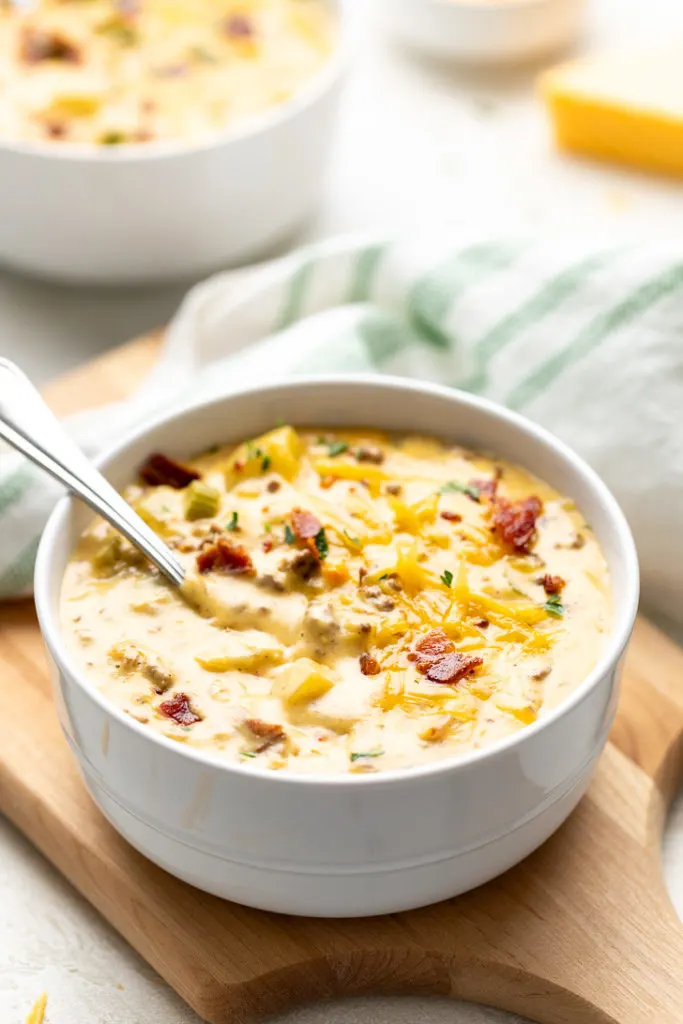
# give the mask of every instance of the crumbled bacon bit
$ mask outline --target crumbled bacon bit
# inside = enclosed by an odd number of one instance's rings
[[[154,486],[166,485],[176,489],[182,489],[194,480],[199,479],[200,474],[193,469],[167,457],[159,452],[149,456],[139,470],[139,474],[145,483]]]
[[[366,676],[376,675],[380,673],[381,669],[379,662],[373,657],[364,652],[360,657],[360,665],[361,673]]]
[[[364,446],[358,448],[355,453],[356,460],[361,463],[370,463],[378,465],[383,463],[385,458],[385,453],[377,446]]]
[[[505,498],[497,497],[493,503],[492,531],[496,533],[502,542],[517,552],[524,554],[528,554],[535,538],[536,528],[536,522],[542,511],[542,504],[539,498],[533,495],[516,502],[512,502]]]
[[[266,489],[268,493],[275,493],[280,490],[281,484],[277,479],[272,479],[266,484]]]
[[[483,618],[476,621],[474,625],[479,628],[484,629],[488,628],[490,624],[489,619]]]
[[[542,585],[547,595],[555,595],[560,593],[566,585],[566,581],[561,576],[548,574],[547,573],[540,577],[536,581],[537,584]]]
[[[179,726],[190,726],[201,720],[201,716],[196,713],[192,708],[188,696],[183,693],[176,693],[168,700],[159,704],[159,711],[167,717],[173,719]]]
[[[454,684],[483,664],[483,659],[478,656],[456,652],[453,643],[440,628],[431,631],[416,644],[414,651],[407,656],[409,660],[415,662],[418,670],[433,682],[444,684]]]
[[[245,721],[244,726],[256,737],[264,741],[256,748],[256,752],[260,753],[264,751],[274,744],[285,738],[285,732],[283,726],[279,724],[265,722],[261,719],[253,718]]]
[[[54,139],[63,139],[67,134],[67,126],[64,122],[51,121],[45,122],[45,132],[48,137]]]
[[[242,546],[233,544],[224,537],[219,537],[215,543],[201,551],[197,556],[197,568],[200,573],[215,571],[231,574],[255,575],[255,570],[250,555]]]
[[[459,681],[484,663],[480,656],[456,652],[445,655],[427,668],[426,675],[430,681],[442,684],[453,684]]]
[[[315,515],[307,511],[297,508],[292,510],[290,518],[291,526],[296,538],[301,541],[306,541],[314,539],[320,532],[322,525]]]
[[[454,645],[442,629],[434,629],[416,643],[414,651],[408,655],[408,660],[417,663],[418,670],[424,672],[432,663],[454,650]]]
[[[400,484],[396,483],[391,483],[386,485],[386,492],[393,496],[397,496],[401,494],[402,488]]]
[[[473,479],[469,481],[469,487],[477,491],[480,498],[483,497],[494,500],[496,496],[498,485],[498,477],[486,479]]]
[[[329,489],[339,478],[333,475],[326,475],[321,479],[320,483],[321,489]]]
[[[452,522],[461,522],[463,517],[459,514],[448,510],[443,510],[445,511],[440,512],[440,518]]]
[[[27,26],[23,31],[20,50],[20,57],[23,62],[31,64],[49,60],[60,61],[68,63],[81,63],[81,51],[70,41],[58,33],[31,26]]]
[[[255,25],[252,19],[246,14],[233,14],[224,20],[223,27],[226,34],[233,39],[252,39],[255,35]]]
[[[272,538],[267,538],[263,541],[262,546],[264,553],[269,553],[273,548],[273,542]]]

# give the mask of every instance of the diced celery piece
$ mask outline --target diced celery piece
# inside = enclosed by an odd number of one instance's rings
[[[217,514],[220,506],[220,494],[218,490],[201,480],[196,480],[191,482],[185,490],[184,501],[185,518],[190,521],[212,517]]]

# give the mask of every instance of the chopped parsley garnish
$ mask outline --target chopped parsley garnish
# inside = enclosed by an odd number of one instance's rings
[[[246,444],[247,459],[251,461],[255,459],[261,458],[264,454],[260,448],[255,446],[253,441],[248,441]]]
[[[267,472],[271,464],[271,460],[270,456],[266,455],[262,458],[261,468],[263,472]]]
[[[479,502],[480,498],[480,492],[477,488],[470,485],[463,484],[457,481],[450,481],[439,488],[439,494],[453,493],[453,492],[465,494],[475,502]]]
[[[241,751],[239,756],[246,758],[256,758],[257,756],[258,755],[254,752],[250,751]]]
[[[239,516],[237,511],[232,511],[231,518],[226,527],[230,532],[234,531],[238,529],[238,524]]]
[[[376,750],[361,752],[352,752],[350,755],[351,762],[366,758],[373,758],[381,756],[386,752],[382,749],[374,749]]]
[[[162,513],[166,514],[170,514],[171,510],[169,506],[165,504],[161,506],[161,509]]]
[[[335,441],[328,444],[328,453],[330,457],[335,457],[344,453],[349,450],[349,445],[347,443],[339,441]]]
[[[453,574],[450,570],[446,569],[440,577],[441,582],[448,588],[450,588],[452,584],[453,580]]]
[[[382,581],[388,578],[389,574],[390,573],[384,573],[377,579],[380,581]]]
[[[102,134],[98,140],[101,145],[118,145],[123,144],[127,141],[127,137],[122,131],[111,130]]]
[[[324,560],[327,556],[329,552],[329,547],[324,528],[322,527],[315,536],[314,541],[315,545],[321,560]]]
[[[291,528],[288,524],[285,524],[284,535],[285,542],[290,545],[295,543],[296,539],[294,534]]]
[[[559,618],[563,616],[565,610],[560,595],[550,595],[544,605],[544,608],[547,613],[555,617]]]
[[[344,529],[343,533],[351,543],[360,546],[360,542],[359,538],[350,535],[348,531]]]

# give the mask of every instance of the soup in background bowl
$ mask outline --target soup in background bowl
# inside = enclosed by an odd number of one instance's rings
[[[272,255],[308,218],[323,189],[349,51],[341,0],[140,0],[48,0],[19,7],[0,0],[0,253],[0,262],[33,274],[69,282],[113,285],[195,279],[214,270]]]
[[[331,55],[336,39],[336,23],[329,6],[317,0],[140,0],[41,0],[26,6],[0,2],[0,139],[88,143],[105,146],[175,139],[190,144],[287,101],[316,76]]]

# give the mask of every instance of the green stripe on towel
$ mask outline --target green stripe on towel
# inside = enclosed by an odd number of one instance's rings
[[[569,370],[590,353],[612,334],[640,316],[661,299],[674,291],[683,283],[683,264],[676,264],[640,287],[630,296],[598,316],[565,348],[546,361],[516,387],[503,402],[513,409],[520,409],[530,404],[554,381],[563,373]]]

